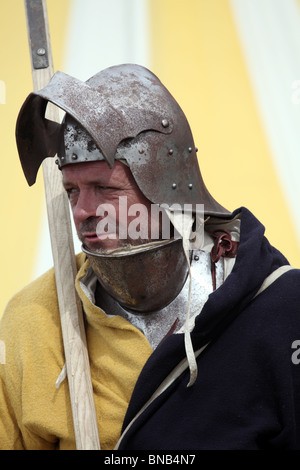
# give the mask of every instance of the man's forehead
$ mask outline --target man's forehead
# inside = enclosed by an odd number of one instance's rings
[[[115,178],[126,180],[127,179],[132,179],[131,171],[128,167],[121,162],[115,161],[114,165],[111,169],[105,161],[89,161],[91,162],[86,162],[70,164],[62,168],[63,180],[64,184],[75,179],[86,179],[98,181],[108,181]]]

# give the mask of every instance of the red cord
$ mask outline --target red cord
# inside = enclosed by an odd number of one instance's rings
[[[232,241],[230,232],[223,230],[215,230],[212,234],[214,241],[214,245],[211,251],[211,265],[213,285],[213,290],[216,290],[216,263],[220,260],[221,256],[226,257],[232,258],[236,256],[239,243]]]

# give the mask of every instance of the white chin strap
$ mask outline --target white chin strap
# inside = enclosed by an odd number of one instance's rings
[[[190,266],[189,253],[192,243],[194,248],[201,249],[202,245],[204,242],[204,220],[198,218],[197,222],[200,222],[200,230],[196,234],[195,232],[196,239],[190,240],[192,233],[192,227],[195,220],[192,213],[172,212],[166,209],[167,214],[175,228],[182,238],[183,247],[188,265],[189,277],[188,304],[184,329],[184,335],[185,349],[190,371],[190,379],[187,387],[192,386],[196,380],[198,371],[195,355],[191,339],[189,319],[190,319],[190,313],[192,278]],[[199,227],[198,223],[196,227]]]

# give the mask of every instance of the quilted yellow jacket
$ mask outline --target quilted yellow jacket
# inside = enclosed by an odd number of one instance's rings
[[[65,363],[53,268],[15,295],[9,303],[1,319],[0,326],[0,341],[5,350],[5,358],[0,365],[0,450],[31,449],[39,450],[58,449],[75,449],[75,442],[67,380],[63,381],[57,390],[56,381]],[[86,318],[86,330],[95,402],[101,446],[103,450],[113,449],[120,436],[123,421],[134,386],[141,370],[152,351],[150,344],[141,332],[120,316],[107,317],[103,311],[94,305],[80,282],[88,273],[89,264],[83,254],[77,255],[78,273],[76,280],[76,289],[81,299]]]

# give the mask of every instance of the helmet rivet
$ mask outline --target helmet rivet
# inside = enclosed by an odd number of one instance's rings
[[[161,122],[162,126],[165,128],[167,128],[169,125],[169,121],[167,119],[163,119]]]
[[[173,153],[173,149],[169,149],[169,155],[172,155]]]
[[[174,183],[172,185],[172,189],[176,189],[177,185],[178,184]]]
[[[189,147],[188,150],[190,154],[192,151],[192,147]]]
[[[72,154],[72,160],[77,160],[77,158],[78,158],[76,154]]]
[[[191,182],[188,186],[190,190],[191,189],[192,189],[193,186]]]
[[[195,261],[198,261],[199,260],[199,256],[197,255],[195,255],[194,258]]]
[[[36,52],[38,54],[36,55],[43,56],[46,54],[46,50],[43,48],[38,48]]]
[[[196,146],[195,151],[198,152],[198,148]]]

